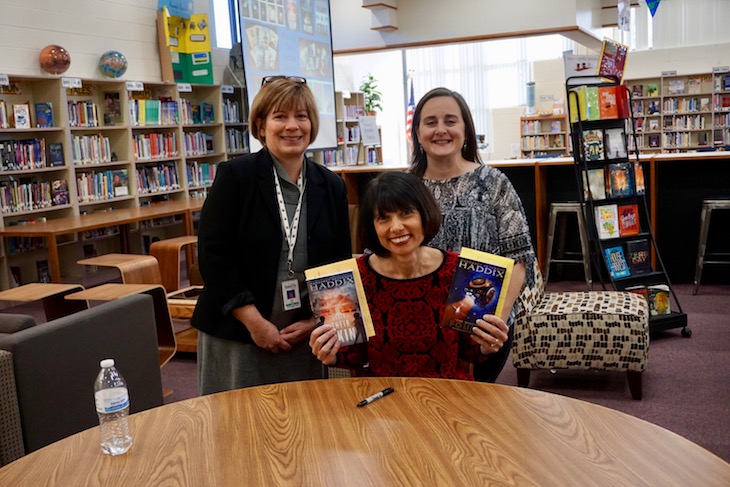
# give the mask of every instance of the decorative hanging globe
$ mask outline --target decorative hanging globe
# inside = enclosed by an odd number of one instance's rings
[[[117,78],[123,75],[127,71],[128,65],[126,57],[121,52],[110,50],[101,55],[99,62],[99,69],[104,76],[112,78]]]
[[[66,72],[70,66],[71,61],[70,54],[62,47],[58,45],[48,45],[42,49],[39,55],[39,61],[41,69],[47,73],[57,75]]]

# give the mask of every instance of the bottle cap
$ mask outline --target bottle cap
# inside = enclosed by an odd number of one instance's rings
[[[114,359],[108,358],[109,359],[104,359],[100,361],[100,366],[103,368],[107,368],[112,367],[116,364],[115,363]]]

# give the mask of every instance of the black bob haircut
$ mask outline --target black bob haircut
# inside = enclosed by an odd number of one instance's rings
[[[374,224],[375,216],[392,212],[411,210],[418,211],[421,217],[424,236],[422,245],[426,245],[439,231],[442,219],[442,215],[439,206],[432,194],[417,177],[409,173],[395,171],[383,172],[370,182],[360,204],[359,212],[358,229],[364,247],[381,257],[388,257],[391,253],[382,246],[377,235]]]

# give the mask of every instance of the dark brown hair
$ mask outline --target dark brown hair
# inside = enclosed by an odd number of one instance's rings
[[[463,159],[481,164],[482,162],[478,152],[478,145],[474,121],[467,103],[460,94],[447,88],[439,87],[431,90],[424,95],[419,101],[414,112],[411,133],[411,139],[413,143],[413,149],[410,172],[417,176],[418,178],[422,178],[426,170],[427,162],[426,155],[418,138],[418,132],[421,122],[421,115],[424,105],[430,100],[437,97],[451,97],[456,101],[460,109],[462,118],[465,125],[465,143],[461,150]]]
[[[360,204],[359,213],[358,227],[362,242],[365,247],[380,257],[388,257],[391,253],[381,245],[374,224],[375,216],[392,212],[410,210],[418,211],[421,217],[424,236],[424,240],[421,245],[426,245],[439,231],[442,219],[441,211],[435,199],[431,193],[418,178],[409,173],[394,171],[388,171],[381,174],[369,183]]]
[[[311,123],[310,143],[316,139],[319,127],[319,115],[314,96],[310,89],[306,84],[296,80],[283,77],[264,84],[254,98],[249,116],[250,134],[266,146],[265,139],[259,134],[265,123],[267,115],[273,111],[284,111],[304,109],[307,113]]]

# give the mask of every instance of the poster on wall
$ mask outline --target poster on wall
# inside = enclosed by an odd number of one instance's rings
[[[329,0],[239,0],[239,5],[244,74],[247,88],[249,106],[257,93],[265,76],[280,75],[304,77],[315,97],[320,115],[320,126],[317,138],[309,148],[316,149],[337,147],[333,60],[332,56],[331,23]],[[251,151],[260,149],[258,141],[252,138]]]

